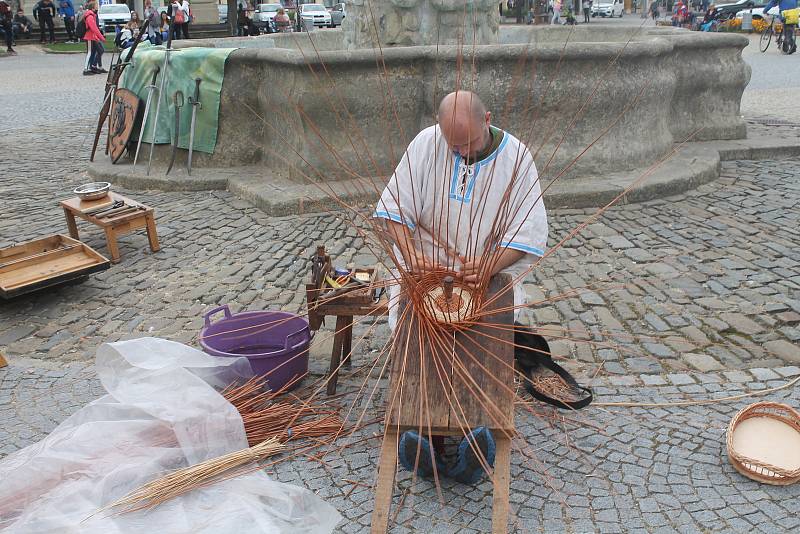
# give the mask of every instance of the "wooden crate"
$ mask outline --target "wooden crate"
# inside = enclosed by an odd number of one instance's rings
[[[107,269],[111,266],[109,260],[82,242],[63,235],[57,234],[0,250],[0,297],[6,299],[77,279],[92,273]]]

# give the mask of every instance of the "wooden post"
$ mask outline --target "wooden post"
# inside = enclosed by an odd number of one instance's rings
[[[494,467],[493,488],[492,534],[506,534],[509,512],[510,457],[510,451],[511,439],[501,432],[496,432],[494,436],[496,445],[496,454]]]
[[[328,380],[326,392],[329,396],[335,394],[338,380],[338,369],[340,365],[344,345],[347,332],[347,320],[346,316],[337,316],[331,361],[330,364]]]
[[[453,292],[453,288],[454,280],[452,276],[447,276],[443,278],[443,292],[445,299],[445,301],[449,304],[452,298]]]
[[[109,226],[104,228],[108,248],[112,263],[120,263],[120,254],[118,246],[116,233],[113,227]]]
[[[352,353],[352,340],[353,316],[345,316],[345,324],[346,322],[345,333],[342,349],[342,360],[345,366],[349,368],[352,367],[351,359]]]
[[[153,213],[151,212],[146,215],[146,220],[147,234],[150,246],[152,252],[157,252],[160,250],[160,246],[159,242]]]
[[[75,217],[66,207],[63,208],[70,237],[74,239],[79,239],[79,235],[76,222]]]
[[[375,496],[374,510],[372,515],[371,534],[385,534],[387,530],[397,464],[399,434],[396,427],[389,427],[386,431],[382,446],[378,469],[378,475]]]

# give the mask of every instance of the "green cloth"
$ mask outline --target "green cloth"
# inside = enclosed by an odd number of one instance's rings
[[[184,104],[180,111],[180,134],[177,147],[188,149],[192,109],[188,98],[194,96],[196,78],[201,78],[199,99],[202,105],[197,111],[194,145],[194,150],[213,154],[217,137],[220,96],[223,83],[225,62],[228,56],[235,48],[216,48],[190,47],[171,51],[167,82],[162,95],[155,138],[155,144],[171,144],[175,125],[175,114],[174,95],[179,89],[184,95]],[[165,46],[149,46],[142,42],[135,52],[133,65],[125,70],[120,86],[137,94],[142,100],[142,111],[147,98],[147,87],[151,82],[156,66],[162,69],[156,80],[155,87],[160,88],[164,68]],[[155,91],[145,130],[143,142],[150,142],[155,115],[157,90]]]

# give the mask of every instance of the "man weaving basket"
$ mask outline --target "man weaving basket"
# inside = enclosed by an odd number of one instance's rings
[[[547,220],[536,168],[532,156],[524,144],[511,134],[491,125],[491,115],[477,94],[458,90],[445,96],[439,106],[436,125],[424,129],[411,142],[383,192],[373,216],[385,220],[398,263],[416,275],[436,270],[454,271],[463,283],[470,285],[501,272],[510,274],[515,283],[514,290],[515,311],[526,302],[521,280],[536,259],[544,254],[548,231]],[[465,483],[476,483],[485,473],[474,450],[478,448],[491,467],[494,459],[494,440],[488,428],[474,428],[460,443],[455,461],[448,465],[443,462],[443,437],[433,436],[434,454],[427,439],[412,431],[404,432],[399,443],[399,459],[409,471],[416,465],[420,476],[430,476],[434,469],[432,461],[437,463],[437,470]],[[389,309],[389,324],[394,329],[397,323],[397,303],[401,289],[397,284],[392,287]]]

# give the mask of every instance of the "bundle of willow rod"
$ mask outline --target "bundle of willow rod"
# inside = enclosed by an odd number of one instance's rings
[[[265,378],[255,377],[241,385],[230,385],[223,390],[222,394],[237,410],[242,418],[249,445],[259,443],[267,439],[276,438],[283,442],[304,438],[329,436],[338,433],[343,427],[343,423],[336,410],[300,400],[292,401],[283,400],[275,401],[276,397],[284,392],[286,386],[274,392],[264,391]],[[308,420],[314,416],[318,418]]]
[[[164,502],[193,490],[217,482],[223,475],[228,479],[232,471],[249,463],[261,460],[282,451],[284,447],[275,437],[257,445],[202,462],[192,466],[175,471],[157,479],[151,481],[100,510],[114,510],[118,513],[128,513],[146,509],[151,509]]]

